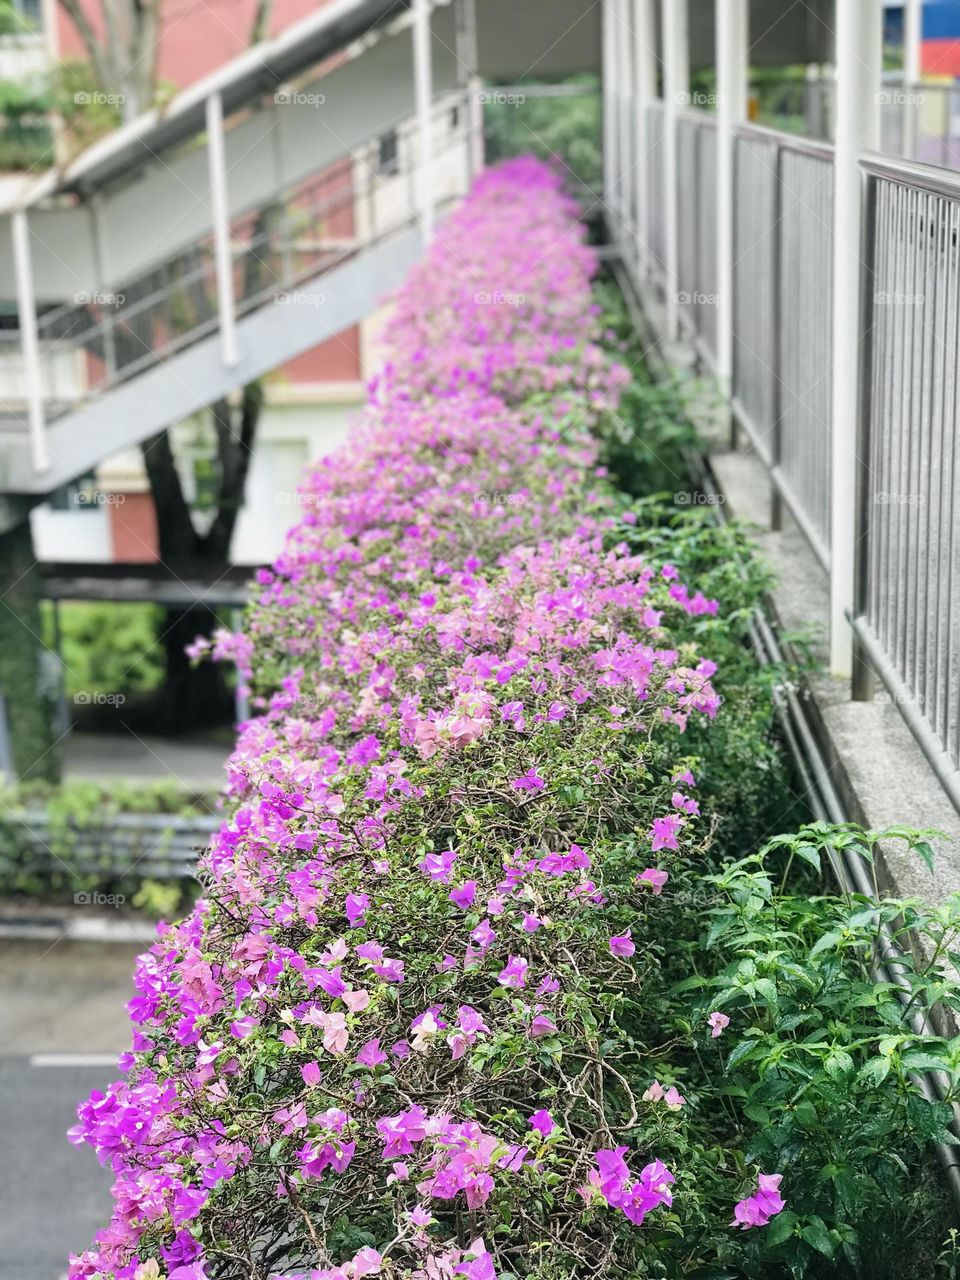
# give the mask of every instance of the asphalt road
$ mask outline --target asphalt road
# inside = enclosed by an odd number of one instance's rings
[[[110,1177],[88,1147],[73,1148],[64,1135],[75,1120],[76,1105],[95,1088],[101,1089],[118,1076],[113,1061],[130,1043],[124,1005],[132,993],[130,977],[139,945],[0,941],[0,1266],[1,1280],[60,1280],[66,1273],[66,1255],[86,1249],[96,1231],[106,1224],[111,1208]]]

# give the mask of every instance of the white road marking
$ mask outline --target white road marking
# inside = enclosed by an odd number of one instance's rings
[[[120,1054],[90,1053],[39,1053],[31,1056],[29,1060],[30,1066],[39,1068],[52,1067],[63,1067],[116,1066]]]

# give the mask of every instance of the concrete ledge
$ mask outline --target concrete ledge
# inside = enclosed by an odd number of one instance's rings
[[[813,725],[830,771],[850,818],[874,829],[895,825],[938,828],[946,837],[930,841],[936,854],[932,876],[918,859],[907,856],[896,843],[882,850],[881,887],[898,896],[919,896],[935,904],[960,887],[960,817],[948,799],[894,702],[880,688],[873,702],[852,702],[848,682],[826,675],[829,601],[827,575],[787,512],[781,533],[769,528],[770,483],[763,465],[747,445],[732,451],[711,450],[710,460],[724,495],[729,515],[752,524],[759,549],[778,581],[771,595],[772,621],[783,648],[796,659],[806,646],[813,663],[804,674],[805,691]]]

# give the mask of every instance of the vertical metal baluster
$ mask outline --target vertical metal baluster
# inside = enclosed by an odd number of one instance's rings
[[[896,308],[891,312],[895,332],[899,332],[902,340],[903,364],[901,383],[901,408],[893,427],[896,439],[895,461],[889,479],[894,497],[904,490],[909,462],[908,425],[911,421],[914,403],[913,388],[915,348],[913,326],[906,323],[902,308]],[[902,503],[894,500],[890,510],[890,519],[895,542],[895,558],[891,566],[895,625],[891,655],[898,670],[903,670],[904,652],[904,634],[906,623],[906,592],[902,588],[907,568],[905,541],[906,534]],[[918,193],[912,188],[906,188],[902,271],[897,273],[893,296],[905,291],[908,283],[916,274],[918,241],[916,231],[918,212]]]
[[[939,581],[938,529],[940,517],[940,497],[938,488],[942,465],[941,449],[945,351],[942,339],[945,321],[944,306],[946,284],[945,271],[946,261],[944,235],[948,214],[948,202],[938,196],[935,201],[933,290],[935,299],[930,313],[932,328],[933,365],[929,413],[930,420],[927,438],[927,462],[923,472],[923,508],[920,513],[925,538],[922,631],[922,642],[918,649],[919,674],[916,689],[920,709],[927,717],[931,712],[933,687],[933,667],[936,633],[936,616],[931,612],[936,609]]]
[[[955,497],[957,453],[958,375],[958,308],[960,304],[960,203],[951,200],[950,207],[945,267],[947,324],[944,341],[949,357],[946,363],[942,428],[943,438],[941,486],[942,498],[940,528],[939,567],[936,706],[933,715],[935,729],[949,751],[953,749],[951,734],[956,703],[953,693],[952,667],[955,648],[952,630],[955,561],[954,550],[958,536],[954,523],[956,511]],[[960,763],[960,751],[954,751],[954,763]]]
[[[875,281],[875,266],[877,259],[877,181],[867,175],[863,204],[862,257],[858,322],[860,329],[860,352],[856,463],[856,524],[853,617],[861,616],[867,609],[871,486],[869,461],[872,450],[872,438],[875,425],[876,399],[874,392],[874,337],[873,326],[877,303]],[[860,643],[854,638],[851,695],[854,700],[868,700],[873,696],[874,682],[873,672]]]
[[[880,574],[882,562],[882,540],[885,530],[875,496],[882,452],[885,447],[885,416],[890,397],[890,370],[888,328],[882,321],[881,309],[874,305],[873,313],[874,329],[874,398],[872,407],[873,421],[869,453],[862,459],[869,470],[869,500],[865,511],[869,554],[866,589],[866,614],[876,629],[885,601]],[[881,260],[885,271],[890,242],[891,206],[889,185],[874,180],[877,232],[874,265],[873,288],[876,293]]]
[[[782,176],[783,150],[777,146],[774,160],[773,213],[771,225],[771,340],[774,357],[772,365],[771,468],[780,468],[782,463],[783,357],[781,318],[785,302],[782,274],[784,267],[785,244],[783,180]],[[771,500],[770,511],[770,527],[774,532],[783,529],[783,505],[777,483],[770,485]]]

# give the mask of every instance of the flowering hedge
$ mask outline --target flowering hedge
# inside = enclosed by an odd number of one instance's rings
[[[245,635],[219,637],[217,654],[234,658],[259,700],[229,763],[229,814],[203,860],[204,897],[184,922],[165,927],[138,964],[125,1078],[82,1105],[74,1140],[89,1143],[115,1173],[113,1218],[89,1252],[71,1260],[71,1277],[201,1280],[205,1277],[551,1277],[641,1273],[648,1228],[679,1233],[685,1170],[665,1165],[639,1118],[656,1108],[656,1132],[667,1134],[685,1099],[651,1079],[643,1060],[644,984],[656,976],[657,954],[635,944],[669,888],[670,869],[696,850],[698,805],[683,736],[689,718],[711,719],[718,707],[710,658],[671,638],[671,624],[716,612],[717,604],[616,541],[617,497],[597,464],[596,433],[628,377],[600,348],[589,288],[596,261],[553,172],[527,159],[485,173],[402,288],[387,335],[391,357],[349,446],[311,471],[302,492],[303,514],[274,569],[264,572]],[[772,1176],[735,1212],[738,1225],[757,1226],[782,1205]],[[720,1014],[701,1030],[706,1044],[726,1023]],[[725,1221],[742,1186],[734,1169]]]

